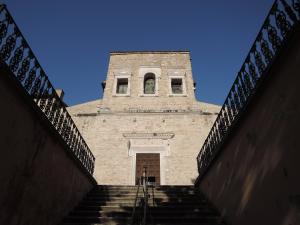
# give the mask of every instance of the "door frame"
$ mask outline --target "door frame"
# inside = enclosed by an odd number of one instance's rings
[[[166,166],[166,162],[165,157],[169,155],[168,153],[169,153],[167,146],[163,145],[159,146],[130,146],[129,152],[129,156],[133,157],[132,158],[131,178],[131,182],[129,182],[133,185],[135,185],[136,175],[136,154],[139,153],[158,153],[160,156],[160,185],[164,185],[166,184],[165,179]]]

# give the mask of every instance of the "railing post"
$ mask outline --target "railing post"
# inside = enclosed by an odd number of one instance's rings
[[[147,218],[147,214],[148,200],[148,186],[147,171],[147,167],[144,167],[143,170],[143,180],[144,196],[144,206],[143,219],[143,223],[141,224],[146,225]]]

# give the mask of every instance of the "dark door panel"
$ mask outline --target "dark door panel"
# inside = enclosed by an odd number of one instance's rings
[[[143,168],[146,167],[147,169],[147,176],[150,177],[155,177],[156,184],[159,185],[160,185],[160,154],[158,153],[137,153],[136,156],[136,185],[138,181],[137,177],[138,178],[140,178],[142,176],[143,172]]]

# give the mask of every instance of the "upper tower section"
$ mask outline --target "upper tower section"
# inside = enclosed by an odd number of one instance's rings
[[[189,51],[145,51],[141,52],[110,52],[109,66],[105,86],[102,106],[102,110],[119,111],[146,111],[169,110],[189,110],[195,103],[194,84],[192,74],[190,55]]]

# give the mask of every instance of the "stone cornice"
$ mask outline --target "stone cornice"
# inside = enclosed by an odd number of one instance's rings
[[[175,135],[176,134],[169,132],[165,132],[167,133],[123,133],[123,137],[130,139],[161,139],[170,139],[174,137]]]

